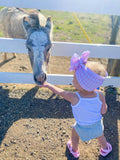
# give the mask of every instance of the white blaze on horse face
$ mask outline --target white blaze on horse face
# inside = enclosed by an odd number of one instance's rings
[[[30,40],[32,40],[33,50],[34,54],[33,52],[34,56],[34,61],[35,63],[36,59],[39,59],[43,64],[44,60],[44,57],[43,52],[44,54],[45,47],[48,42],[48,38],[46,33],[42,31],[39,32],[35,31],[37,32],[33,32],[30,36]]]

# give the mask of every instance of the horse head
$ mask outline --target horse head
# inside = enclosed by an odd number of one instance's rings
[[[23,18],[23,26],[25,30],[27,37],[26,43],[26,47],[27,47],[30,60],[33,71],[33,75],[35,83],[39,85],[43,84],[45,81],[47,77],[47,68],[50,56],[50,50],[52,45],[51,41],[52,23],[51,18],[49,17],[47,18],[45,26],[41,26],[39,22],[39,18],[37,14],[32,14],[28,16]]]

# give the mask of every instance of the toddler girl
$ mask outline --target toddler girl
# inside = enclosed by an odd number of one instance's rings
[[[100,153],[101,155],[105,157],[106,156],[112,151],[112,147],[110,143],[106,141],[106,139],[103,132],[104,128],[102,121],[102,114],[105,114],[107,110],[107,106],[104,95],[99,91],[95,89],[99,87],[100,87],[105,79],[107,75],[107,73],[102,64],[95,62],[87,62],[87,60],[89,56],[89,52],[85,50],[82,54],[80,58],[77,54],[72,55],[71,62],[70,71],[74,71],[73,81],[73,85],[77,90],[77,92],[74,92],[66,91],[57,87],[46,82],[42,85],[39,87],[45,87],[49,88],[52,92],[61,96],[65,99],[69,101],[71,104],[73,115],[76,121],[73,128],[72,129],[72,135],[70,140],[68,141],[67,146],[69,150],[75,158],[79,157],[78,145],[79,141],[79,137],[80,137],[82,141],[88,141],[92,139],[97,138],[98,141],[101,146]]]

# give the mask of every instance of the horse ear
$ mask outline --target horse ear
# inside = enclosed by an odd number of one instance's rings
[[[49,34],[50,32],[51,31],[53,27],[53,24],[50,16],[49,18],[48,16],[45,27]]]
[[[29,29],[30,27],[31,29],[31,26],[28,21],[28,19],[29,18],[25,17],[23,19],[23,26],[27,34]]]

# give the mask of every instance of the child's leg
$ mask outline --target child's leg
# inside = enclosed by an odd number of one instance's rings
[[[112,150],[112,147],[110,143],[106,141],[106,139],[104,135],[103,133],[103,135],[97,138],[99,143],[100,143],[101,147],[100,151],[100,155],[102,155],[104,157],[108,155]]]
[[[79,137],[77,133],[74,128],[73,126],[72,131],[72,135],[71,139],[72,143],[72,149],[74,152],[77,151],[78,147],[79,139]]]
[[[80,154],[78,150],[79,137],[77,133],[74,128],[73,126],[72,133],[71,140],[68,141],[67,146],[71,154],[76,158],[78,158]]]
[[[97,138],[99,143],[103,149],[107,149],[107,142],[105,137],[104,134],[103,135]]]

